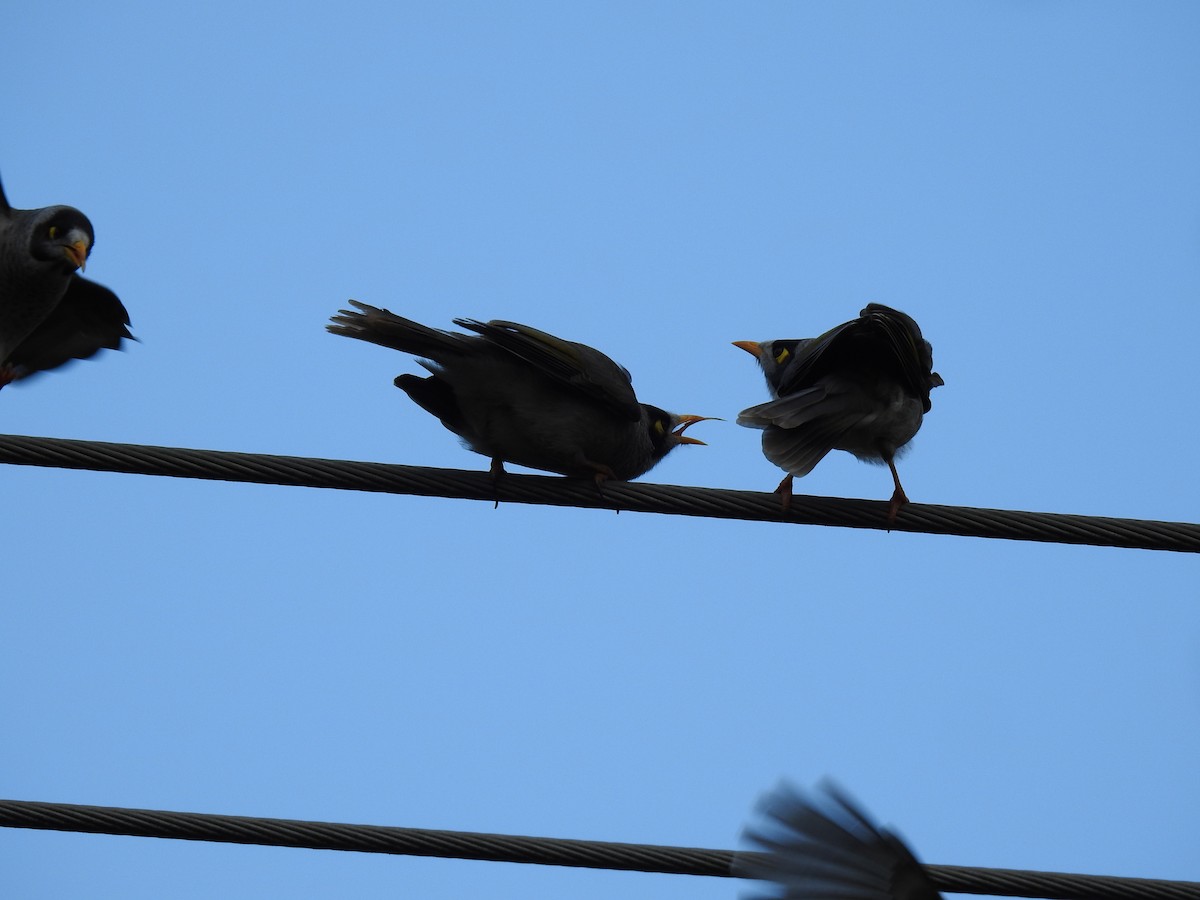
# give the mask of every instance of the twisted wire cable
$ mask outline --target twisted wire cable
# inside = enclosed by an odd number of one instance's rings
[[[492,861],[731,878],[732,851],[652,845],[349,824],[11,800],[0,800],[0,826],[6,827],[361,852]],[[937,888],[951,892],[1069,900],[1200,900],[1200,883],[1176,881],[987,868],[931,865],[926,867]]]
[[[590,480],[545,476],[507,474],[496,480],[487,472],[351,461],[8,435],[0,435],[0,463],[164,476],[521,503],[758,521],[888,530],[888,502],[795,495],[789,513],[782,513],[778,496],[770,493],[631,482],[606,482],[601,494]],[[1200,528],[1198,524],[909,503],[889,530],[908,532],[1200,553]]]

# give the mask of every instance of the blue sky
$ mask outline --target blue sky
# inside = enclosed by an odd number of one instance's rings
[[[599,347],[628,367],[643,401],[727,419],[694,428],[711,446],[681,448],[648,477],[670,483],[770,491],[781,476],[733,417],[766,394],[755,364],[729,341],[815,335],[879,301],[913,314],[931,341],[944,385],[899,472],[913,501],[1197,522],[1195,337],[1200,328],[1200,9],[1191,3],[1010,3],[191,4],[21,4],[7,13],[0,76],[0,174],[15,206],[73,203],[91,216],[98,238],[87,273],[123,297],[142,343],[1,392],[0,432],[480,469],[487,466],[390,385],[416,364],[398,353],[325,334],[323,324],[351,296],[442,327],[456,316],[515,319]],[[931,862],[1200,880],[1194,815],[1200,799],[1200,590],[1193,556],[501,505],[1,466],[4,596],[0,648],[0,797],[731,848],[756,797],[784,774],[805,785],[833,775]],[[0,882],[14,898],[413,897],[731,898],[731,881],[6,830],[0,834]],[[796,485],[796,492],[887,499],[889,475],[838,452]]]

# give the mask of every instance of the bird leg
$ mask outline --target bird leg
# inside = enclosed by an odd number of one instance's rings
[[[603,501],[607,499],[603,489],[604,482],[610,479],[615,479],[615,474],[610,467],[604,464],[591,461],[584,458],[582,461],[583,465],[593,470],[593,480],[599,496]]]
[[[611,468],[603,464],[589,463],[596,470],[593,477],[598,493],[602,498],[604,497],[603,484],[607,480],[616,478]]]
[[[786,515],[790,510],[793,494],[793,484],[794,476],[789,472],[781,481],[773,493],[780,495],[781,501],[781,512]]]
[[[910,502],[902,488],[892,454],[885,454],[884,459],[890,469],[894,482],[895,489],[890,502],[888,518],[889,528],[895,524],[899,512],[902,506]]]
[[[489,470],[492,478],[494,497],[494,509],[498,508],[499,504],[499,487],[501,478],[506,474],[503,459],[496,457],[491,459],[490,468]]]

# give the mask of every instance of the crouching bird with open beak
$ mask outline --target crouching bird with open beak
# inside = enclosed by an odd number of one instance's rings
[[[895,466],[895,457],[920,429],[924,414],[931,409],[930,390],[945,383],[932,369],[932,348],[911,316],[874,302],[861,311],[860,316],[815,338],[733,343],[757,357],[774,400],[741,411],[737,424],[763,430],[763,455],[788,473],[777,488],[785,511],[790,507],[793,478],[807,475],[833,448],[847,451],[864,461],[885,463],[895,482],[887,520],[893,525],[901,507],[908,502]]]
[[[55,206],[31,210],[11,208],[0,184],[0,387],[43,370],[53,369],[73,359],[88,358],[104,348],[119,349],[123,340],[130,337],[128,312],[113,291],[76,274],[84,268],[95,240],[93,225],[83,213],[70,206]]]
[[[350,301],[357,310],[342,310],[326,328],[332,333],[367,341],[417,356],[430,375],[401,374],[393,382],[419,406],[436,417],[470,449],[490,458],[492,475],[500,477],[505,462],[565,475],[594,479],[598,487],[607,479],[630,480],[646,473],[678,445],[705,443],[683,433],[690,425],[711,417],[673,414],[637,400],[629,372],[600,351],[514,322],[455,319],[454,323],[473,334],[434,329],[366,304]]]
[[[826,897],[841,900],[943,900],[925,868],[897,835],[871,821],[867,814],[830,782],[823,782],[814,793],[800,792],[785,781],[760,801],[755,821],[744,831],[744,839],[756,853],[737,853],[732,868],[733,876],[764,881],[765,892],[753,896],[767,900],[815,900]]]

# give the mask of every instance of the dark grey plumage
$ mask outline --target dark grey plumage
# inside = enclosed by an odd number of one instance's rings
[[[628,371],[599,351],[514,322],[455,319],[455,324],[474,333],[464,334],[430,328],[382,309],[351,300],[358,311],[342,310],[326,328],[331,332],[413,354],[431,374],[427,378],[405,373],[394,381],[417,404],[436,417],[470,449],[492,459],[492,472],[501,473],[505,462],[576,477],[629,480],[646,473],[677,445],[704,443],[682,433],[686,428],[705,417],[673,414],[637,401]]]
[[[766,882],[761,893],[749,895],[757,900],[942,900],[921,863],[897,835],[873,823],[865,812],[830,782],[823,783],[809,795],[784,782],[758,802],[755,822],[744,831],[744,840],[757,855],[738,853],[733,868],[734,876]]]
[[[897,453],[914,437],[930,407],[930,390],[944,382],[932,369],[932,349],[912,317],[880,304],[869,304],[858,317],[815,338],[734,343],[757,358],[774,399],[741,411],[737,423],[763,430],[763,451],[767,458],[788,472],[778,489],[786,507],[790,501],[792,477],[807,475],[830,450],[842,449],[867,462],[881,462],[889,466],[895,486],[889,518],[894,520],[901,505],[907,502],[894,462]]]
[[[104,348],[119,349],[124,338],[131,338],[127,310],[112,291],[75,273],[84,266],[96,239],[92,224],[82,212],[67,205],[28,210],[11,208],[0,184],[0,386],[61,365],[74,358],[88,358]]]

